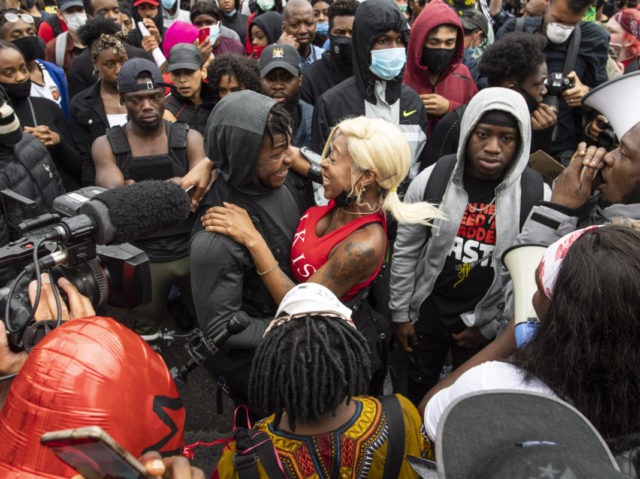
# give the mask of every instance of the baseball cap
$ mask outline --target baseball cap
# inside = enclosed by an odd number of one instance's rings
[[[264,77],[276,68],[283,68],[291,74],[295,76],[300,76],[300,56],[293,46],[286,44],[272,44],[265,48],[259,58],[258,62],[258,66],[261,76]]]
[[[84,5],[82,0],[62,0],[58,2],[58,6],[59,10],[63,12],[72,7],[83,7],[84,9]]]
[[[482,30],[485,36],[489,35],[488,34],[488,22],[486,18],[483,13],[477,10],[473,9],[469,9],[464,11],[460,17],[461,22],[464,30],[467,31],[473,31],[478,29]]]
[[[159,4],[157,0],[135,0],[133,4],[134,7],[136,7],[142,4],[146,3],[150,4],[154,6],[158,6]]]
[[[122,94],[142,90],[152,90],[157,88],[166,86],[161,73],[156,64],[149,60],[141,58],[132,58],[124,63],[118,75],[117,80],[118,91]],[[138,83],[137,79],[142,73],[146,73],[151,77],[151,81],[144,83]]]
[[[170,72],[182,69],[195,71],[200,69],[202,66],[202,59],[198,47],[192,44],[181,43],[172,47],[169,53],[167,71]]]
[[[439,477],[450,479],[521,479],[543,477],[572,478],[595,477],[602,479],[625,477],[620,471],[614,458],[603,439],[594,427],[577,409],[559,399],[532,392],[517,392],[510,390],[496,390],[470,394],[454,402],[445,412],[439,424],[436,445],[436,459]]]

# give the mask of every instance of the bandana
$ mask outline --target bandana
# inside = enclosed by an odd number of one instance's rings
[[[539,282],[542,286],[544,292],[548,299],[552,299],[553,294],[558,273],[562,266],[563,261],[570,248],[576,240],[586,233],[602,226],[590,226],[585,228],[577,230],[564,236],[552,244],[547,248],[539,265],[538,270],[538,276]]]
[[[625,31],[630,34],[638,40],[640,40],[640,27],[638,23],[634,17],[630,14],[624,11],[618,11],[613,17],[614,20],[618,22]]]

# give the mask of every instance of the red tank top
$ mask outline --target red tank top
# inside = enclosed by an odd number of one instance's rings
[[[305,282],[323,265],[327,262],[330,252],[353,232],[370,223],[380,223],[384,229],[386,234],[387,229],[385,216],[382,212],[378,212],[355,218],[345,225],[320,237],[316,236],[316,228],[320,219],[329,214],[336,206],[332,199],[327,206],[312,207],[307,210],[300,220],[292,245],[290,259],[291,269],[298,282]],[[341,299],[344,303],[354,298],[359,292],[373,281],[382,267],[384,258],[380,259],[380,264],[376,270],[367,280],[352,287]]]

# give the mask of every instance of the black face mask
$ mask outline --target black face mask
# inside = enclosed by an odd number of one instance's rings
[[[13,84],[5,83],[0,83],[4,88],[7,94],[12,101],[23,100],[29,97],[31,89],[31,82],[27,80],[27,81],[20,83],[11,83]]]
[[[352,64],[352,40],[350,37],[340,36],[330,36],[330,50],[335,59],[344,66],[351,70]]]
[[[518,88],[520,93],[521,93],[525,100],[530,114],[531,114],[538,108],[539,104],[539,103],[530,93],[523,89]]]
[[[451,63],[453,57],[456,52],[456,48],[451,49],[433,48],[425,48],[423,50],[421,63],[428,68],[430,73],[439,74],[443,72]]]
[[[24,58],[27,63],[33,60],[38,59],[45,59],[45,52],[41,45],[38,37],[30,36],[26,36],[13,41],[13,44],[17,46],[23,54]]]

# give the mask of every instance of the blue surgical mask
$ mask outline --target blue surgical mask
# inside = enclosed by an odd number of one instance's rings
[[[320,22],[316,23],[316,33],[324,36],[328,35],[329,27],[329,23],[327,22]]]
[[[217,24],[209,26],[210,32],[210,45],[213,46],[217,40],[220,34],[220,25],[218,22]]]
[[[264,12],[272,10],[275,6],[275,0],[256,0],[256,2],[260,9]]]
[[[177,1],[178,0],[161,0],[162,7],[166,10],[170,10],[171,9],[176,5]]]
[[[372,73],[383,80],[392,80],[400,74],[406,62],[406,48],[390,48],[392,49],[374,50],[371,51],[371,64],[369,68]]]

